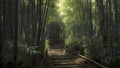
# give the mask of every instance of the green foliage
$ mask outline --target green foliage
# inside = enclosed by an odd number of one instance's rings
[[[114,43],[111,49],[109,45],[105,45],[108,46],[104,49],[103,53],[104,53],[103,57],[101,57],[101,62],[107,65],[112,66],[118,66],[120,63],[120,53],[119,49],[120,49],[119,45],[115,44]]]
[[[31,47],[27,47],[25,48],[27,52],[27,54],[34,55],[42,53],[38,50],[37,51],[38,47],[39,46],[29,46]]]
[[[87,39],[84,40],[85,51],[84,49],[85,53],[86,56],[95,60],[98,60],[102,58],[100,57],[103,57],[105,55],[104,50],[105,52],[104,45],[102,43],[102,38],[98,37],[100,38]]]
[[[68,48],[66,50],[69,52],[74,54],[75,53],[81,53],[79,54],[84,55],[84,49],[83,42],[78,42],[80,43],[76,42],[71,42],[73,43],[69,44],[69,46],[65,46]]]
[[[84,41],[85,51],[84,49],[85,56],[86,56],[99,62],[100,62],[105,65],[114,66],[118,66],[120,64],[119,59],[120,61],[120,50],[119,52],[120,47],[116,44],[113,45],[111,49],[111,46],[107,44],[103,44],[102,38],[100,37],[95,37],[97,38],[89,39],[85,39]]]
[[[18,63],[22,63],[24,66],[29,66],[29,63],[32,63],[32,60],[35,58],[35,56],[37,56],[41,54],[41,52],[38,50],[39,49],[38,46],[28,46],[27,44],[24,43],[19,43],[19,45],[18,45],[18,61],[17,61]],[[4,64],[8,64],[8,62],[13,62],[13,54],[12,53],[13,53],[13,42],[12,41],[9,41],[7,40],[4,45],[3,51],[4,51],[4,58],[5,60],[4,60]],[[31,61],[31,62],[28,62],[28,61]],[[26,63],[27,62],[27,63]]]

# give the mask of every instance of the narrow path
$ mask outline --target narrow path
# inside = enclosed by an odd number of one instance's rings
[[[102,68],[93,63],[89,61],[87,61],[79,56],[77,55],[71,55],[66,53],[65,49],[51,49],[50,48],[49,53],[51,60],[50,59],[51,64],[51,68]]]

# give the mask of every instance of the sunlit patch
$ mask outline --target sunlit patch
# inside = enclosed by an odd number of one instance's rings
[[[66,53],[65,49],[50,49],[49,52],[50,57],[52,55],[66,55]]]
[[[95,2],[95,0],[92,0],[92,2]]]

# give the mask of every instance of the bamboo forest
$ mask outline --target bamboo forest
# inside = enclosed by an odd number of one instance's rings
[[[0,68],[120,68],[120,0],[0,0]]]

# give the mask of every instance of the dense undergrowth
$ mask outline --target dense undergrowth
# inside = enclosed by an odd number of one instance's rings
[[[41,51],[40,51],[38,46],[29,46],[29,45],[25,43],[19,42],[18,49],[18,56],[17,61],[16,65],[17,63],[17,68],[32,68],[38,66],[38,67],[43,66],[41,64],[44,60],[40,58],[42,58],[41,55]],[[4,66],[4,68],[13,68],[14,65],[13,58],[14,60],[13,55],[13,42],[8,40],[6,41],[5,41],[3,49],[4,55],[3,53],[4,62],[3,60]]]

